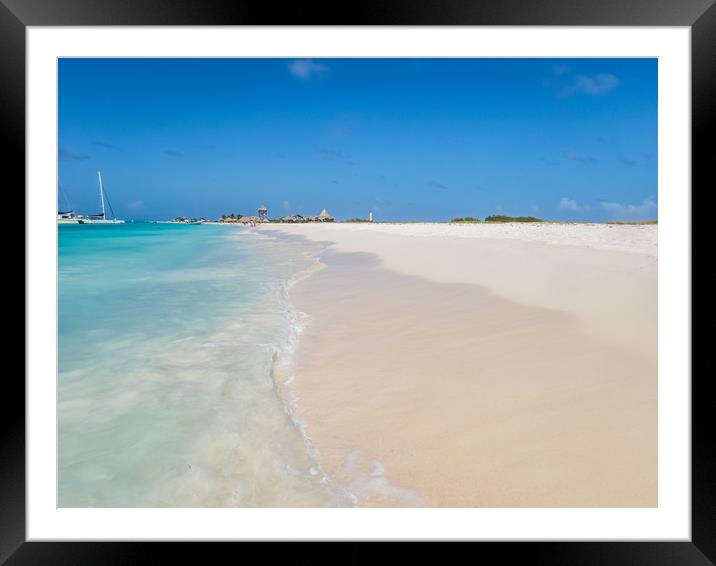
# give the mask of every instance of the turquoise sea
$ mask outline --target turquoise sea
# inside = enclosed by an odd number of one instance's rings
[[[120,225],[59,225],[58,270],[59,319],[58,328],[58,490],[60,507],[98,507],[351,506],[352,498],[324,474],[299,423],[294,420],[289,402],[278,391],[272,373],[277,362],[290,364],[292,350],[306,316],[292,309],[287,297],[288,285],[316,267],[317,245],[236,226],[132,223]]]

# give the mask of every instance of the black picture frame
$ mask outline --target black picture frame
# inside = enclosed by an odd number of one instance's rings
[[[27,26],[144,25],[412,25],[687,26],[691,27],[692,83],[692,187],[701,186],[702,193],[713,184],[707,138],[713,131],[716,102],[716,7],[713,0],[511,0],[475,1],[387,0],[364,3],[323,5],[254,3],[239,0],[0,0],[0,112],[4,144],[4,181],[8,191],[25,184],[25,37]],[[716,471],[713,445],[708,431],[714,429],[713,396],[709,395],[709,374],[692,372],[692,534],[689,542],[518,542],[480,543],[479,558],[494,556],[502,563],[525,561],[548,564],[649,564],[707,565],[716,563]],[[16,372],[6,372],[0,428],[0,564],[110,564],[165,561],[176,546],[169,543],[139,543],[25,542],[25,423],[24,386]],[[216,546],[183,544],[179,547],[183,559],[206,562]],[[336,554],[333,559],[357,561],[366,546],[360,545],[349,554]],[[237,558],[248,560],[266,558],[261,549],[253,547]]]

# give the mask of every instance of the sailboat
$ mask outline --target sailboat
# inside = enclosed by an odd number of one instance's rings
[[[67,211],[58,211],[57,216],[57,222],[60,224],[78,224],[83,222],[84,220],[77,215],[71,210]]]
[[[80,223],[95,224],[119,224],[124,223],[124,220],[117,219],[115,216],[112,208],[103,186],[102,176],[100,171],[97,172],[99,184],[101,212],[81,219]],[[107,218],[105,207],[105,200],[107,203],[112,213],[112,219]]]
[[[57,222],[60,224],[76,224],[80,223],[81,215],[75,214],[70,203],[68,198],[61,184],[59,184],[60,193],[64,200],[66,210],[58,210],[57,215]]]

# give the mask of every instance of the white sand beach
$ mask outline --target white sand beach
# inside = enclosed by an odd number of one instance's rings
[[[418,505],[452,507],[656,507],[657,503],[657,225],[537,224],[316,224],[310,225],[273,225],[269,228],[327,243],[320,260],[326,267],[291,288],[291,300],[311,320],[300,339],[292,388],[298,398],[298,414],[323,461],[326,471],[353,492],[362,506]]]

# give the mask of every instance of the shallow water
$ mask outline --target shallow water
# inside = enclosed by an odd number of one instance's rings
[[[126,224],[113,226],[59,225],[58,493],[60,507],[346,506],[353,503],[349,495],[322,472],[290,410],[277,391],[272,373],[276,361],[288,362],[303,319],[287,302],[288,283],[315,266],[316,244],[278,238],[245,228],[207,225]]]

